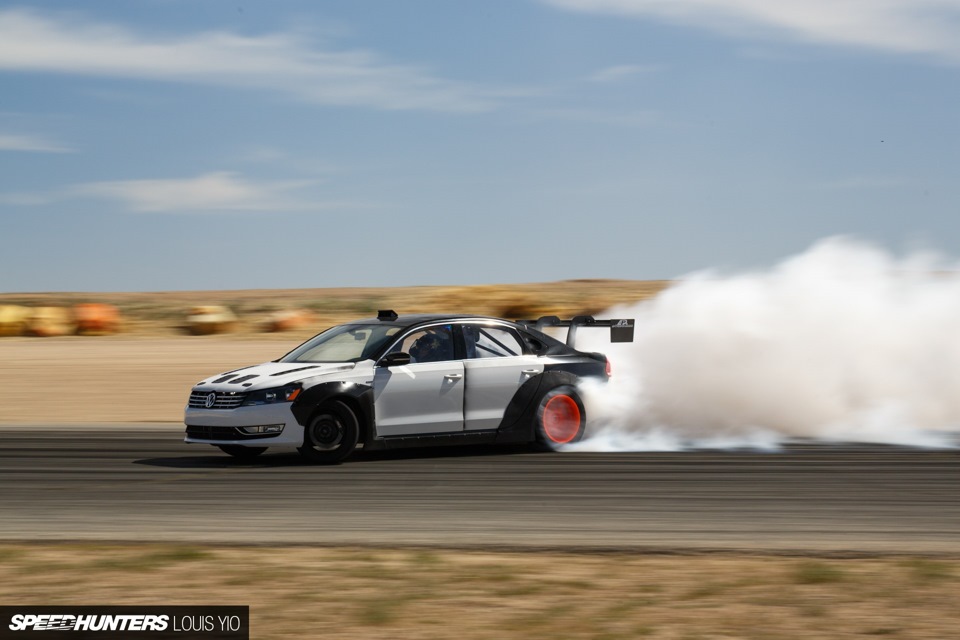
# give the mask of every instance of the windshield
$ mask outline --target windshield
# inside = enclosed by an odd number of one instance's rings
[[[348,324],[331,328],[301,345],[280,359],[279,362],[358,362],[370,358],[399,331],[401,327],[378,324]]]

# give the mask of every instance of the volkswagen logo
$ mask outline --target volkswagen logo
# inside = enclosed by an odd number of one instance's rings
[[[217,397],[215,392],[212,392],[207,395],[205,402],[205,407],[209,409],[214,407],[215,403],[216,403]]]

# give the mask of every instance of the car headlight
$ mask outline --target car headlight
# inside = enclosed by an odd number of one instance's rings
[[[298,382],[280,387],[256,391],[249,393],[241,406],[252,406],[277,403],[280,402],[293,402],[299,395],[302,391],[302,387]]]

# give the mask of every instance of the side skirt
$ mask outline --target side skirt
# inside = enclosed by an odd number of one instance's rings
[[[480,444],[491,444],[497,442],[497,430],[475,431],[444,433],[410,436],[394,436],[373,438],[364,443],[363,450],[397,449],[416,447],[439,446],[450,446]]]

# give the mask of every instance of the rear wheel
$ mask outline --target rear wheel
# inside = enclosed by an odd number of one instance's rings
[[[538,442],[552,449],[578,441],[582,438],[586,422],[586,414],[582,401],[573,386],[560,386],[549,391],[541,397],[536,414],[536,434]]]
[[[341,461],[353,452],[359,440],[359,422],[353,411],[342,402],[334,401],[321,405],[304,430],[304,444],[298,450],[305,459],[317,463],[335,463]]]
[[[219,449],[233,457],[240,459],[252,459],[258,456],[267,450],[267,447],[249,447],[237,445],[217,445]]]

